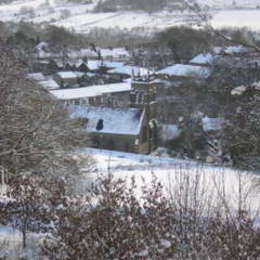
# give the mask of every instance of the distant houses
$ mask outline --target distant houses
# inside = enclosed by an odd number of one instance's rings
[[[249,64],[247,60],[248,56],[253,57],[254,66],[258,66],[260,59],[253,51],[240,46],[217,47],[207,52],[199,54],[193,58],[186,64],[175,64],[169,65],[157,71],[131,64],[129,52],[125,48],[103,49],[98,47],[78,50],[66,50],[66,57],[61,56],[65,53],[60,52],[53,55],[47,43],[40,43],[34,51],[39,53],[34,63],[33,72],[27,76],[49,90],[51,94],[68,108],[73,119],[83,119],[85,129],[91,137],[91,145],[103,149],[112,149],[131,152],[148,153],[160,144],[164,145],[178,138],[183,132],[183,127],[179,121],[180,115],[183,111],[183,106],[189,106],[188,101],[200,97],[198,93],[203,96],[201,86],[208,86],[204,83],[213,82],[215,72],[220,73],[228,67],[235,63],[238,69],[242,69]],[[218,118],[218,111],[205,110],[200,106],[205,117],[201,122],[201,130],[209,137],[218,135],[224,123],[224,118]],[[233,96],[243,95],[246,88],[242,85],[230,91]],[[170,111],[164,111],[171,107]]]
[[[66,48],[60,48],[58,51],[56,47],[56,49],[47,42],[42,41],[35,46],[33,50],[34,56],[35,58],[40,59],[56,58],[60,58],[64,57],[64,54],[66,54],[66,58],[71,59],[77,59],[84,58],[96,60],[97,60],[120,61],[125,62],[129,61],[130,57],[130,55],[129,51],[124,48],[102,48],[90,46],[89,48],[83,48],[78,50],[74,49]]]

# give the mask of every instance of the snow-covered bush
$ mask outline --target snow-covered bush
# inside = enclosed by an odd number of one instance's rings
[[[194,203],[187,196],[187,188],[191,186],[183,179],[183,191],[178,196],[176,192],[169,200],[164,195],[162,186],[155,178],[149,189],[144,182],[141,194],[137,196],[135,191],[136,185],[134,178],[130,185],[122,180],[114,180],[111,176],[106,179],[100,179],[93,189],[92,195],[88,197],[80,197],[67,200],[66,205],[60,209],[57,215],[59,220],[55,230],[44,242],[42,248],[42,254],[51,259],[134,259],[257,259],[260,253],[260,230],[254,226],[254,221],[248,216],[246,211],[234,212],[229,212],[229,208],[222,210],[226,202],[213,210],[207,210],[207,202]],[[196,201],[195,188],[190,190]],[[190,205],[198,205],[197,208]]]

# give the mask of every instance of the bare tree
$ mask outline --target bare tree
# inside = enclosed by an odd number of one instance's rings
[[[60,193],[65,188],[66,194],[71,191],[70,187],[75,180],[78,173],[78,168],[75,161],[70,154],[80,143],[84,145],[87,139],[86,134],[81,131],[79,122],[70,120],[67,112],[62,105],[57,102],[46,90],[27,78],[25,69],[12,51],[6,47],[1,46],[0,51],[1,62],[0,75],[0,164],[2,171],[2,180],[7,186],[7,195],[11,200],[11,206],[1,207],[1,214],[6,215],[5,222],[12,224],[22,230],[24,239],[24,246],[26,246],[26,233],[33,228],[37,219],[44,223],[44,216],[46,219],[46,209],[43,205],[51,204],[55,205],[59,201],[59,197],[54,199],[58,187]],[[63,187],[57,184],[63,182]]]

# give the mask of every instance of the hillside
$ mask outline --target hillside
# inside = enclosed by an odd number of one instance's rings
[[[193,18],[190,14],[179,11],[165,10],[150,13],[142,11],[124,10],[122,8],[117,11],[98,12],[94,12],[97,5],[98,1],[94,0],[88,2],[87,4],[80,1],[50,0],[20,0],[7,4],[0,5],[1,21],[12,21],[16,22],[23,21],[32,22],[43,25],[47,23],[68,28],[80,33],[85,33],[94,28],[118,28],[139,31],[144,29],[150,31],[159,30],[184,23],[188,21],[192,22]],[[247,26],[255,29],[259,29],[260,25],[255,18],[259,17],[260,9],[255,9],[258,4],[258,0],[230,0],[226,1],[222,0],[208,0],[207,4],[213,8],[217,8],[221,9],[214,13],[213,25],[217,27],[222,26]],[[247,15],[248,19],[242,19],[243,23],[241,23],[241,17],[246,17]],[[224,19],[232,17],[231,21]],[[200,0],[203,5],[205,1]],[[254,8],[255,10],[249,9]]]

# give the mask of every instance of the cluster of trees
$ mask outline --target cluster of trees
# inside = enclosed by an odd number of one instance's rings
[[[70,47],[72,46],[76,48],[78,47],[85,46],[88,42],[86,36],[78,34],[72,31],[66,29],[62,27],[58,27],[54,25],[49,25],[42,27],[34,24],[21,21],[17,24],[10,22],[5,23],[0,21],[0,26],[1,30],[0,35],[0,39],[11,47],[18,49],[27,50],[32,50],[35,45],[41,41],[48,41],[52,45],[58,47],[66,46]]]

